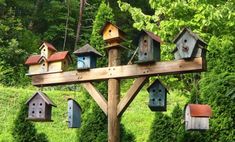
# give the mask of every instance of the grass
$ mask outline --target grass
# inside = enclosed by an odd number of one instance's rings
[[[52,119],[55,121],[52,123],[34,123],[36,128],[38,132],[46,134],[50,142],[68,142],[75,142],[77,139],[77,129],[69,129],[67,126],[67,97],[72,96],[82,105],[84,101],[84,97],[82,93],[71,91],[55,91],[44,91],[55,103],[57,106],[57,108],[53,108],[53,114]],[[35,93],[36,88],[31,88],[27,89],[6,87],[0,86],[0,121],[3,123],[0,123],[0,142],[12,142],[14,141],[11,133],[14,126],[13,124],[22,103],[23,103]],[[148,94],[146,89],[142,89],[123,115],[121,122],[125,126],[126,130],[132,132],[135,137],[137,142],[146,142],[150,133],[152,123],[154,119],[154,114],[158,112],[151,112],[147,105],[148,101]],[[177,91],[173,91],[168,96],[168,108],[166,114],[170,114],[175,105],[178,103],[183,107],[187,101],[185,97],[179,95]]]

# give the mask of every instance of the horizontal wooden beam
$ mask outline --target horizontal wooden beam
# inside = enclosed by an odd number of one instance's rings
[[[100,92],[94,87],[92,83],[88,82],[86,83],[81,83],[81,84],[87,91],[92,97],[102,110],[107,116],[107,102],[106,100]]]
[[[127,92],[126,94],[119,103],[118,105],[118,109],[117,113],[118,117],[122,117],[121,116],[125,111],[134,99],[145,84],[148,80],[148,77],[140,77],[136,79],[131,87]]]
[[[111,67],[97,68],[84,71],[70,71],[59,73],[48,74],[34,75],[32,77],[32,84],[36,86],[61,85],[59,84],[71,84],[81,82],[86,82],[99,80],[103,80],[115,78],[130,78],[142,76],[151,76],[160,75],[175,74],[179,74],[193,72],[201,72],[206,70],[205,62],[204,62],[203,58],[195,58],[191,60],[184,60],[168,61],[156,62],[152,64],[140,64],[126,65]]]

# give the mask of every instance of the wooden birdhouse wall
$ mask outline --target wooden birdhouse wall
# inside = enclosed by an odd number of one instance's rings
[[[73,100],[71,99],[72,100],[68,100],[68,127],[71,128],[79,128],[81,125],[81,110],[77,103]]]
[[[47,61],[43,59],[40,64],[40,73],[44,73],[48,71],[48,62]]]
[[[29,68],[29,73],[32,74],[36,74],[40,73],[41,69],[41,65],[39,64],[40,65],[37,64],[35,65],[30,65]]]
[[[81,55],[77,57],[77,69],[84,69],[95,68],[96,66],[96,62],[97,58],[96,56],[88,55]]]
[[[29,118],[46,118],[46,113],[45,111],[48,106],[47,105],[40,96],[35,96],[29,103],[29,109],[28,114]]]
[[[192,56],[193,51],[196,47],[196,44],[197,40],[190,34],[188,33],[190,32],[185,32],[179,39],[176,43],[176,45],[178,49],[178,51],[181,57],[184,58],[191,58]]]
[[[62,68],[63,64],[62,66],[62,61],[57,61],[53,62],[50,62],[49,65],[49,72],[63,71],[62,70]]]
[[[155,41],[150,37],[146,34],[140,37],[139,44],[139,49],[140,47],[138,57],[139,57],[139,61],[159,61],[160,59],[160,43],[159,43]]]
[[[107,26],[104,30],[103,35],[103,40],[109,40],[110,39],[119,37],[119,33],[117,28],[114,26],[110,24],[108,25]]]
[[[49,50],[47,46],[43,44],[41,50],[41,56],[44,56],[47,60],[54,52],[50,50]]]

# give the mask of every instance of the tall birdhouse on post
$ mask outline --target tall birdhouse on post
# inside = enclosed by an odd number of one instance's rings
[[[102,55],[96,50],[88,44],[86,44],[86,45],[79,49],[74,52],[74,53],[77,57],[77,70],[84,70],[89,69],[97,67],[96,66],[97,57],[102,57]]]
[[[195,104],[187,104],[185,108],[185,129],[188,130],[208,130],[209,128],[209,117],[213,116],[212,115],[212,111],[209,105]]]
[[[147,89],[149,93],[149,103],[148,105],[152,112],[153,111],[166,111],[167,103],[167,95],[168,91],[164,85],[159,81],[161,80],[156,79]]]
[[[81,116],[82,110],[79,104],[74,100],[70,98],[68,100],[68,127],[71,128],[77,128],[81,127]]]
[[[160,47],[161,41],[160,37],[155,35],[154,33],[143,30],[144,31],[141,31],[138,37],[138,40],[134,43],[138,45],[138,61],[135,63],[146,63],[160,61],[160,51],[161,53]]]
[[[176,47],[173,52],[176,60],[181,59],[189,59],[198,57],[202,57],[205,58],[206,56],[206,51],[207,51],[205,47],[207,46],[207,43],[206,43],[197,35],[193,33],[190,29],[186,28],[184,28],[175,38],[173,41],[176,45]]]
[[[109,44],[107,45],[115,44],[116,42],[116,44],[121,42],[125,40],[124,35],[125,37],[125,34],[119,27],[115,25],[110,22],[106,22],[104,26],[102,28],[100,32],[100,33],[103,37],[103,40],[107,43]]]
[[[56,106],[49,98],[45,93],[39,91],[35,93],[26,103],[29,107],[28,108],[28,117],[27,119],[32,121],[36,121],[47,122],[52,121],[51,118],[51,116],[52,106],[56,107]]]

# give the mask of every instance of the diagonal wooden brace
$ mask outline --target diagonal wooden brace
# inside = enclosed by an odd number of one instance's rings
[[[122,113],[123,114],[130,104],[134,99],[137,95],[141,89],[145,84],[148,80],[149,77],[141,77],[137,78],[129,90],[128,90],[126,94],[119,103],[118,105],[118,109],[117,113],[118,117],[121,117]]]
[[[107,115],[107,102],[106,100],[100,92],[95,88],[91,82],[84,82],[86,83],[81,83],[81,84],[87,91],[96,102],[105,114]]]

